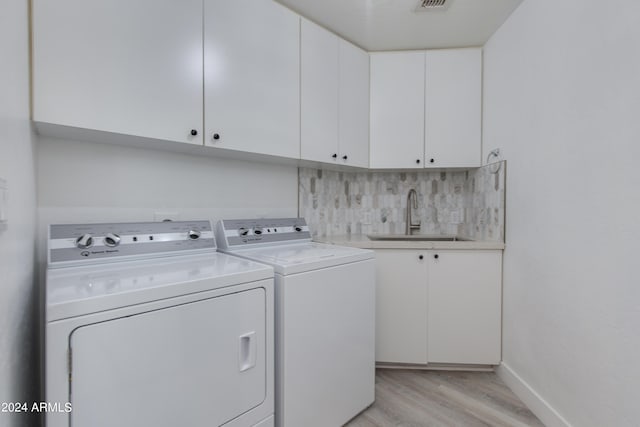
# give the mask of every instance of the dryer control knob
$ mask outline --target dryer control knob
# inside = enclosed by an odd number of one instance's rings
[[[117,234],[113,233],[107,233],[105,237],[104,238],[104,242],[105,246],[110,247],[115,247],[119,245],[121,241],[121,237]]]
[[[239,236],[247,236],[249,230],[243,227],[242,227],[238,229],[238,232]]]
[[[262,228],[260,227],[254,227],[253,231],[254,235],[261,235],[263,232]]]
[[[75,243],[77,248],[81,249],[85,249],[89,248],[94,245],[93,244],[93,239],[92,235],[87,233],[88,234],[84,234],[76,239]]]
[[[201,231],[197,230],[190,230],[188,233],[188,238],[191,240],[197,240],[199,239],[201,235]]]

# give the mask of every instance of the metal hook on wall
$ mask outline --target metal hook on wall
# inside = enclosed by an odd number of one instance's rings
[[[500,150],[501,149],[497,148],[490,151],[487,156],[486,163],[487,165],[490,164],[491,159],[496,161],[492,163],[494,164],[492,165],[498,165],[493,167],[490,171],[490,173],[495,174],[497,174],[500,170],[502,165],[501,161]]]

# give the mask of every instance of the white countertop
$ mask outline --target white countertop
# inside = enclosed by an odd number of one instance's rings
[[[504,242],[486,241],[433,241],[401,240],[370,240],[367,235],[357,234],[343,235],[320,237],[314,237],[314,241],[324,243],[367,249],[439,249],[443,250],[447,249],[451,250],[503,250],[505,246]]]

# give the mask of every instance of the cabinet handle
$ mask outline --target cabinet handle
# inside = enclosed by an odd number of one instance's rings
[[[419,257],[419,260],[423,260],[424,256],[423,255],[419,255],[418,259]]]
[[[431,163],[434,163],[435,162],[434,158],[432,158],[428,161]]]
[[[436,253],[434,256],[435,259],[438,259],[439,257],[438,253],[437,255]]]
[[[421,163],[420,159],[417,159],[416,162],[416,164],[420,164]]]
[[[190,132],[190,133],[192,136],[196,136],[198,135],[198,131],[196,129],[192,129]]]
[[[220,135],[218,133],[214,133],[213,135],[213,139],[215,140],[219,140],[220,139]]]
[[[344,159],[342,160],[347,160],[348,158],[347,154],[346,156],[345,154],[342,158]]]
[[[337,154],[335,152],[331,157],[335,159],[337,158]]]

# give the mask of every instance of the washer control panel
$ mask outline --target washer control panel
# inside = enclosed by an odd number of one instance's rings
[[[50,266],[66,266],[70,264],[85,264],[118,260],[145,258],[170,255],[188,254],[194,252],[214,252],[216,248],[213,232],[210,221],[181,221],[177,222],[117,223],[93,224],[63,224],[49,225],[48,253]]]
[[[219,247],[223,249],[246,247],[253,245],[264,244],[271,244],[304,241],[311,241],[311,234],[304,218],[279,218],[277,219],[244,219],[222,220],[217,223],[216,230],[216,235]]]

